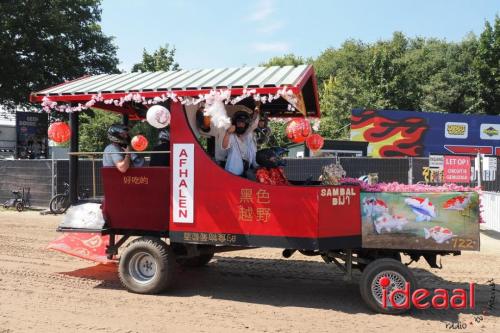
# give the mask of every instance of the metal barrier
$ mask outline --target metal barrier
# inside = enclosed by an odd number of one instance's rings
[[[11,191],[24,187],[31,187],[31,201],[34,206],[47,207],[50,200],[53,195],[64,192],[64,183],[69,181],[69,160],[0,160],[0,203],[12,197]],[[433,180],[432,175],[428,172],[429,158],[379,158],[357,157],[339,157],[338,160],[346,172],[348,177],[356,178],[373,173],[377,173],[379,182],[397,182],[406,184],[427,183],[438,185],[442,183]],[[82,155],[92,156],[86,159],[80,157],[79,164],[79,190],[86,189],[90,197],[99,198],[103,196],[103,189],[101,175],[102,160],[95,157],[100,153],[77,153]],[[284,170],[288,179],[294,181],[303,181],[307,180],[318,181],[324,166],[334,163],[336,158],[330,157],[321,158],[286,158],[288,163]],[[480,182],[482,189],[494,195],[495,191],[500,196],[500,170],[489,168],[487,174],[483,164],[481,168],[483,172],[481,181],[477,176],[469,183],[464,185],[476,186]],[[484,208],[487,215],[500,220],[500,215],[498,211],[493,211],[495,204]],[[500,167],[500,158],[496,157],[496,162]],[[494,200],[487,195],[484,200]],[[478,170],[475,164],[473,170]],[[143,152],[147,155],[151,152]]]
[[[484,222],[483,226],[487,229],[493,230],[499,232],[500,232],[500,193],[496,192],[481,192],[482,216]]]
[[[51,160],[0,160],[0,204],[13,197],[12,191],[21,189],[24,187],[30,187],[30,201],[33,206],[44,207],[48,206],[51,196],[51,187],[52,189],[51,179],[52,165]]]

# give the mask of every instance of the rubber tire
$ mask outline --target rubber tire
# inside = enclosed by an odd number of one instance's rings
[[[131,242],[121,256],[118,270],[120,281],[127,290],[134,293],[143,294],[157,294],[172,286],[174,280],[175,262],[175,254],[169,246],[159,238],[149,237],[141,237]],[[129,270],[129,263],[133,256],[139,252],[145,252],[151,255],[155,261],[157,272],[151,281],[145,284],[140,284],[133,279]]]
[[[66,195],[62,194],[58,194],[51,199],[49,206],[51,213],[56,214],[61,214],[66,212],[66,211],[69,207],[69,199]],[[62,203],[59,207],[60,202],[62,202]]]
[[[399,252],[388,252],[386,253],[382,253],[377,256],[373,256],[363,257],[361,257],[368,260],[372,260],[380,259],[384,258],[393,259],[399,262],[402,262],[401,255]],[[368,265],[369,264],[358,264],[359,269],[362,273],[365,270]]]
[[[371,288],[372,281],[375,276],[382,271],[387,270],[392,270],[402,275],[410,285],[411,291],[417,289],[416,280],[412,272],[403,264],[394,259],[386,258],[377,259],[367,265],[363,271],[359,285],[361,297],[370,308],[376,312],[387,314],[401,314],[410,310],[408,309],[403,309],[383,308],[372,295]],[[411,299],[410,301],[410,308],[411,306]]]
[[[15,206],[15,207],[18,212],[22,212],[24,210],[24,206],[22,202],[17,202]]]
[[[182,259],[178,259],[177,262],[180,266],[185,267],[200,267],[204,266],[209,263],[212,259],[214,255],[214,253],[210,253],[208,254],[204,254],[194,257]]]

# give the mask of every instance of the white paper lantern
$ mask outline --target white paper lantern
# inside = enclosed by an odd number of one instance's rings
[[[154,105],[148,109],[146,117],[148,123],[152,126],[156,128],[164,128],[168,126],[170,122],[171,117],[170,113],[168,109],[160,105]]]

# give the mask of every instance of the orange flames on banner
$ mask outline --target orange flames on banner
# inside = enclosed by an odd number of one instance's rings
[[[423,144],[423,137],[429,127],[425,119],[415,117],[397,120],[388,119],[379,115],[377,111],[371,110],[366,110],[357,115],[351,115],[351,140],[356,141],[364,141],[369,142],[368,155],[374,157],[422,156],[424,147]]]

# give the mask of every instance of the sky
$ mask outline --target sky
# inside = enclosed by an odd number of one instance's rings
[[[478,35],[482,32],[486,20],[493,22],[496,14],[500,14],[500,0],[366,0],[362,1],[348,0],[256,0],[252,1],[234,0],[102,0],[102,27],[106,35],[115,37],[121,70],[130,71],[133,64],[141,61],[143,49],[152,52],[167,43],[176,48],[176,60],[182,68],[188,69],[251,66],[256,66],[272,57],[292,53],[305,57],[316,57],[328,47],[338,48],[346,39],[357,39],[368,43],[383,39],[390,39],[394,31],[400,31],[410,37],[432,37],[460,42],[470,31]]]

